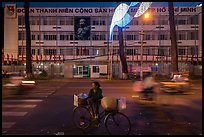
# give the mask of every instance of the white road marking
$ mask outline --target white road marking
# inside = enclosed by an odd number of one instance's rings
[[[32,94],[53,94],[51,93],[45,93],[41,92],[37,92]]]
[[[138,95],[132,95],[132,97],[138,98],[140,96]]]
[[[12,127],[16,122],[2,122],[2,127],[3,129]]]
[[[6,102],[4,103],[11,102],[42,102],[44,100],[35,99],[37,100],[31,99],[28,99],[24,100],[4,100],[2,101],[3,103]]]
[[[29,112],[2,112],[2,116],[23,116],[27,114]]]
[[[18,105],[14,104],[15,105],[2,105],[3,108],[33,108],[37,106],[38,105],[26,105],[22,104]]]
[[[30,93],[35,93],[42,92],[43,93],[54,92],[54,90],[42,90],[44,91],[40,90],[35,90]]]

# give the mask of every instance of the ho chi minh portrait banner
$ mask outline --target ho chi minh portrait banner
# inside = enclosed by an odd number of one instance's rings
[[[82,17],[76,17],[74,18],[74,22],[75,26],[74,24],[75,36],[75,40],[90,40],[91,27],[90,24],[91,24],[90,21],[90,17],[84,17],[80,16]]]

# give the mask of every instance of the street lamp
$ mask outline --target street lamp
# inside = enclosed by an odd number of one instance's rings
[[[143,25],[143,20],[142,22],[142,26],[140,36],[141,34],[141,52],[140,50],[141,56],[141,60],[140,58],[141,64],[140,75],[140,79],[142,82],[143,78],[143,40],[144,36],[143,38],[144,34]],[[144,16],[144,20],[146,20],[150,18],[150,14],[147,12],[142,16]]]

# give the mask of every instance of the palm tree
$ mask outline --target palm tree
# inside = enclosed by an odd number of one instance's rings
[[[168,2],[169,14],[170,30],[171,47],[171,55],[172,69],[172,73],[174,74],[178,73],[178,61],[177,46],[176,32],[175,28],[174,15],[174,9],[173,2]]]
[[[28,79],[31,79],[32,77],[32,71],[31,56],[31,42],[30,29],[29,14],[29,6],[30,6],[29,2],[25,2],[24,4],[25,14],[25,20],[26,36],[26,74]]]
[[[118,32],[119,46],[119,54],[122,66],[122,69],[123,79],[126,79],[128,75],[128,69],[127,65],[126,56],[124,49],[123,34],[123,32],[122,27],[118,27]]]
[[[119,54],[121,62],[122,68],[122,74],[123,74],[122,78],[125,79],[127,78],[128,74],[128,69],[127,65],[126,56],[124,49],[123,33],[123,28],[118,26],[118,33],[119,47]],[[117,3],[120,4],[120,2]]]

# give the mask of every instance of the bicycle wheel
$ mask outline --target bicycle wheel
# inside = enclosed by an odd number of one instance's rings
[[[80,106],[78,107],[77,107],[74,109],[73,116],[74,123],[77,127],[81,129],[85,129],[88,128],[91,124],[91,114],[88,108],[84,106]]]
[[[131,129],[131,124],[129,118],[124,114],[120,112],[114,112],[110,113],[106,116],[105,121],[105,126],[107,130],[110,135],[128,135],[130,133]]]

